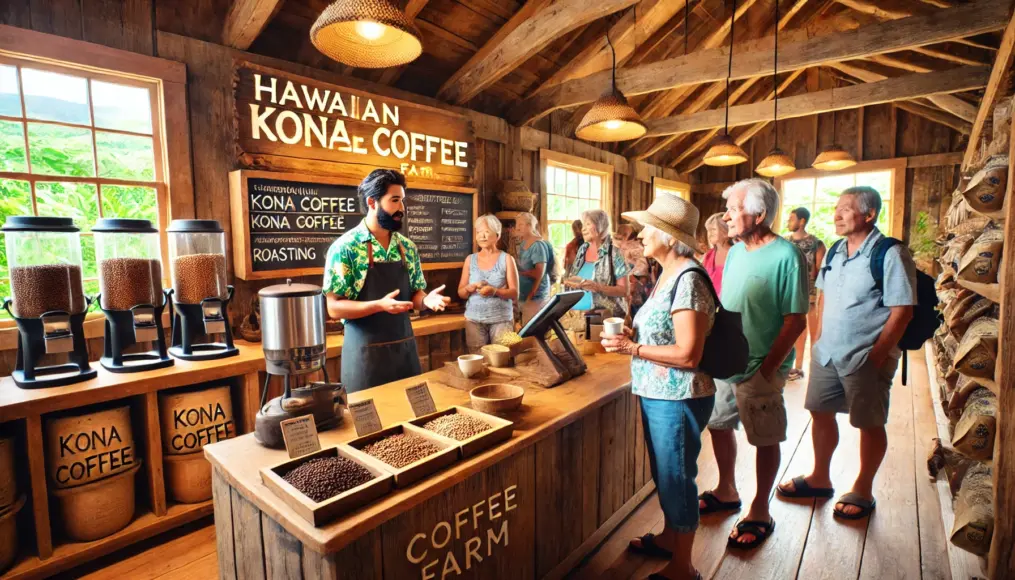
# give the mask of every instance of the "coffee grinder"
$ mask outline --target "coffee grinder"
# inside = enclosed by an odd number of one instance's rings
[[[285,446],[280,424],[283,420],[313,414],[318,432],[333,428],[343,421],[342,409],[347,406],[345,388],[339,383],[329,383],[326,368],[325,298],[321,287],[308,284],[293,283],[289,279],[285,284],[273,285],[260,290],[262,330],[262,346],[265,357],[267,375],[262,392],[260,409],[255,420],[255,439],[266,447],[281,448]],[[283,394],[266,402],[271,376],[281,376],[283,381]],[[310,377],[319,372],[323,375],[323,382],[312,381]]]
[[[228,316],[228,305],[233,295],[233,287],[226,283],[225,235],[218,220],[173,220],[168,229],[172,285],[170,305],[172,324],[170,355],[185,360],[210,360],[238,355],[239,351],[233,344],[232,330]],[[222,342],[199,342],[202,338],[222,334]]]
[[[13,297],[4,299],[3,307],[14,319],[19,330],[17,360],[12,375],[16,385],[22,388],[36,388],[68,385],[93,378],[97,373],[89,364],[83,325],[90,301],[83,294],[81,248],[79,230],[71,218],[57,217],[13,216],[7,218],[3,227],[9,270],[9,280]],[[68,363],[45,366],[41,365],[44,355],[67,353]]]
[[[174,360],[168,356],[162,317],[168,298],[162,289],[162,270],[158,231],[146,219],[105,218],[98,220],[93,228],[100,286],[99,305],[106,317],[103,357],[99,360],[103,367],[114,373],[136,372],[173,366]],[[126,352],[129,347],[142,342],[153,342],[153,348],[145,352]]]

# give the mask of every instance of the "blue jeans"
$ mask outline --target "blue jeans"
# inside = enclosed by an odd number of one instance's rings
[[[649,456],[652,476],[657,486],[659,500],[664,514],[666,527],[680,533],[689,533],[697,530],[699,519],[698,492],[696,483],[697,461],[701,448],[701,435],[707,424],[713,410],[714,396],[681,400],[665,400],[640,397],[644,435]]]

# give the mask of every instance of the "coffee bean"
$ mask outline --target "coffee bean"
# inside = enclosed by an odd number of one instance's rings
[[[489,424],[477,418],[467,415],[456,413],[452,413],[434,419],[425,423],[422,428],[456,440],[462,441],[491,429]]]
[[[283,479],[314,501],[319,503],[331,498],[365,483],[374,478],[367,469],[356,463],[342,457],[327,457],[313,459],[298,466],[283,476]]]
[[[71,314],[81,313],[85,308],[85,304],[82,283],[81,268],[76,265],[50,264],[46,265],[22,266],[10,268],[10,278],[14,313],[20,318],[36,318],[49,311],[65,311]]]
[[[195,254],[178,256],[171,261],[175,302],[186,304],[199,304],[203,299],[223,297],[226,295],[226,261],[222,254]]]
[[[111,258],[99,262],[99,270],[103,309],[112,310],[128,310],[140,304],[151,304],[157,306],[162,304],[161,265],[159,260],[136,258]]]
[[[439,452],[441,448],[431,441],[421,436],[407,433],[400,433],[383,438],[364,447],[363,451],[396,468],[402,468],[414,462]]]

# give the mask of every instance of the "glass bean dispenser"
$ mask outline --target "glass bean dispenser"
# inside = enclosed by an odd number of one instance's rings
[[[170,354],[183,360],[209,360],[237,355],[239,351],[235,348],[227,308],[233,294],[233,287],[226,283],[225,233],[217,220],[173,220],[168,229],[172,287],[169,293],[172,298],[172,336]],[[221,334],[222,342],[200,342],[203,338]]]
[[[15,319],[19,332],[17,359],[13,379],[20,388],[63,386],[92,378],[98,373],[89,366],[83,324],[90,302],[83,293],[80,235],[71,218],[53,217],[9,216],[3,227],[12,296],[4,300],[3,307]],[[42,356],[66,352],[68,363],[48,366],[41,366]]]
[[[110,372],[135,372],[172,366],[174,360],[168,356],[161,315],[168,301],[162,287],[162,273],[159,234],[148,219],[105,218],[98,220],[92,230],[94,234],[100,286],[99,304],[106,317],[104,352],[100,362]],[[129,346],[151,342],[153,348],[146,352],[126,352]]]

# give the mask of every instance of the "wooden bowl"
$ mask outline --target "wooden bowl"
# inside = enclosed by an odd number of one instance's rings
[[[194,453],[179,455],[164,455],[164,468],[167,490],[170,498],[181,503],[198,503],[212,498],[211,467],[203,452],[199,451]]]
[[[13,563],[18,551],[17,517],[16,516],[24,505],[27,497],[23,494],[14,504],[0,510],[0,575]]]
[[[511,366],[512,358],[511,348],[505,346],[492,344],[481,347],[481,351],[491,366],[499,368]]]
[[[135,509],[135,476],[140,466],[140,459],[128,470],[92,483],[71,488],[52,490],[51,495],[55,500],[57,511],[67,537],[72,541],[85,542],[92,541],[106,537],[126,527],[134,517]]]
[[[522,387],[504,382],[503,384],[489,384],[479,386],[469,391],[473,409],[484,412],[491,413],[506,412],[519,408],[525,391]]]

